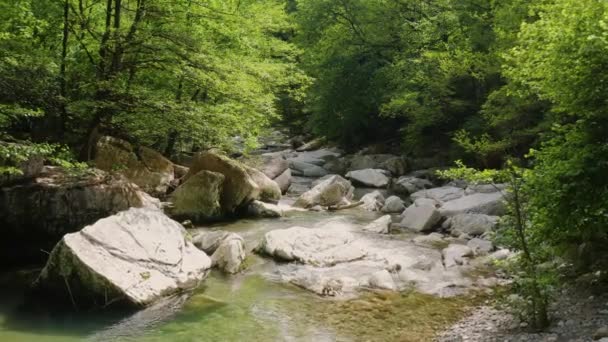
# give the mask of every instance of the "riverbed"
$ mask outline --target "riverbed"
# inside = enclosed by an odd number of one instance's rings
[[[471,296],[442,299],[413,292],[401,293],[370,291],[353,300],[322,298],[296,286],[280,281],[275,272],[281,264],[249,252],[246,271],[233,276],[228,276],[214,270],[195,292],[172,298],[139,312],[60,312],[36,303],[25,304],[22,287],[5,285],[0,296],[0,341],[30,341],[43,342],[76,341],[381,341],[392,340],[411,341],[430,340],[435,332],[458,319],[473,302]],[[239,233],[243,237],[250,252],[265,233],[272,230],[298,226],[310,227],[321,221],[338,217],[356,224],[366,224],[377,218],[379,214],[357,209],[350,209],[338,213],[326,212],[290,211],[285,217],[277,219],[250,219],[196,228],[205,230],[218,229]],[[15,284],[16,275],[12,274],[1,277],[6,284]]]

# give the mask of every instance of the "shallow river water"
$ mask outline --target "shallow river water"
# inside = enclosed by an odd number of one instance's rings
[[[413,294],[370,294],[347,302],[321,298],[295,286],[280,282],[272,277],[276,264],[272,260],[253,255],[246,260],[250,265],[245,272],[231,277],[214,270],[194,293],[174,298],[139,312],[90,312],[58,313],[35,303],[24,305],[21,288],[5,285],[0,294],[0,342],[22,341],[44,342],[75,341],[326,341],[391,340],[414,341],[428,338],[430,332],[454,320],[466,299],[440,299]],[[310,226],[320,221],[339,215],[357,223],[368,223],[378,215],[355,209],[337,213],[292,212],[283,218],[270,220],[242,220],[200,229],[219,229],[233,231],[242,235],[250,251],[267,231],[295,226]],[[4,275],[3,279],[16,277]]]

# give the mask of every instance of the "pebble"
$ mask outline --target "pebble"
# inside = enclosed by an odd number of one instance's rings
[[[442,333],[438,335],[436,341],[445,342],[465,341],[464,337],[467,337],[466,341],[475,342],[502,342],[506,341],[519,342],[534,342],[538,341],[555,342],[559,341],[570,342],[586,342],[595,341],[608,342],[608,311],[606,307],[608,303],[608,294],[594,296],[593,301],[589,301],[589,293],[585,294],[569,289],[564,289],[554,305],[552,305],[550,314],[553,319],[553,324],[543,333],[536,333],[530,332],[526,323],[520,321],[508,311],[494,307],[489,303],[475,309],[469,316],[464,318]]]

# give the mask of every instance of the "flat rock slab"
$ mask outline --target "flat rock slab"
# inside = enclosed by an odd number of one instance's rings
[[[441,206],[440,211],[443,216],[454,216],[460,214],[482,214],[494,216],[499,216],[504,214],[506,210],[506,207],[504,203],[504,195],[500,192],[495,192],[493,193],[477,193],[446,202]]]
[[[296,261],[317,266],[331,266],[341,263],[359,259],[365,256],[365,251],[359,244],[355,242],[355,238],[348,230],[343,227],[316,229],[297,227],[293,227],[288,229],[271,231],[265,235],[259,247],[259,251],[282,260],[289,261]]]
[[[351,171],[347,173],[346,177],[357,183],[372,187],[379,188],[385,188],[390,184],[390,179],[387,175],[388,171],[383,170],[379,169],[366,169],[362,170]]]
[[[211,260],[205,253],[199,250],[185,238],[185,230],[180,224],[170,219],[160,211],[147,209],[131,209],[100,220],[77,233],[67,234],[53,250],[45,267],[42,271],[38,283],[39,288],[48,290],[55,295],[62,294],[73,299],[79,305],[103,306],[113,302],[125,302],[133,306],[146,306],[165,296],[184,290],[194,288],[205,278],[211,265]]]
[[[373,288],[396,290],[415,289],[423,293],[441,296],[450,296],[464,293],[475,286],[470,270],[472,266],[464,264],[457,264],[447,270],[444,266],[441,250],[434,247],[416,245],[410,238],[365,232],[360,224],[352,222],[342,216],[319,223],[312,228],[296,227],[266,233],[258,250],[281,261],[294,261],[289,263],[280,263],[275,270],[267,275],[270,279],[291,283],[323,296],[354,297],[359,290]]]
[[[465,196],[465,190],[461,188],[452,186],[445,186],[443,187],[433,188],[431,189],[421,190],[411,194],[411,199],[415,201],[420,198],[425,198],[432,199],[440,203],[441,203],[457,199]]]

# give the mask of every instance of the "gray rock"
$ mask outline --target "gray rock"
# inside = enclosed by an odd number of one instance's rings
[[[406,208],[404,202],[399,197],[395,196],[391,196],[385,200],[384,206],[380,209],[384,213],[402,213]]]
[[[320,149],[325,143],[325,139],[321,138],[317,138],[297,148],[296,151],[301,152],[316,150]]]
[[[211,221],[220,219],[223,214],[220,201],[224,179],[223,175],[219,173],[207,171],[201,171],[190,178],[176,189],[170,196],[169,201],[173,204],[168,210],[171,216],[179,220],[190,220],[195,223]]]
[[[212,265],[227,273],[234,274],[239,272],[246,257],[243,239],[236,234],[231,234],[222,241],[216,251],[211,255]]]
[[[390,178],[386,175],[386,171],[378,169],[365,169],[363,170],[351,171],[347,173],[346,177],[357,183],[367,186],[378,188],[386,188],[390,182]]]
[[[337,158],[337,157],[327,161],[322,167],[332,174],[336,174],[343,175],[347,172],[348,166],[348,161],[342,158]]]
[[[438,223],[441,218],[438,210],[433,207],[427,206],[417,206],[414,204],[407,208],[403,213],[402,218],[401,225],[407,228],[420,232],[427,232],[433,229],[436,224]]]
[[[503,191],[507,188],[506,184],[478,184],[476,185],[469,185],[465,190],[466,194],[469,195],[475,193],[491,193],[496,192]]]
[[[363,202],[362,208],[369,211],[380,211],[383,206],[385,201],[384,197],[381,192],[376,190],[363,196],[360,200]]]
[[[403,175],[407,172],[407,164],[404,158],[400,157],[393,157],[383,162],[379,166],[379,168],[389,171],[393,177],[399,177]]]
[[[464,233],[470,236],[479,236],[484,234],[493,230],[497,224],[499,218],[496,216],[490,216],[482,214],[458,214],[445,221],[443,227],[451,231],[452,235],[457,236]]]
[[[22,181],[18,184],[0,187],[0,226],[2,230],[2,239],[0,239],[0,250],[1,262],[6,265],[16,265],[35,262],[44,262],[49,255],[43,251],[50,251],[61,239],[66,234],[74,232],[100,219],[134,207],[159,207],[159,201],[142,192],[123,176],[94,169],[87,170],[81,173],[71,173],[59,167],[45,166],[35,178]]]
[[[197,153],[194,158],[188,174],[185,176],[185,180],[204,170],[219,173],[225,177],[220,198],[220,202],[222,210],[225,214],[232,214],[237,210],[242,208],[253,200],[258,199],[260,195],[260,188],[247,171],[247,167],[243,164],[227,157],[210,152]]]
[[[367,169],[372,169],[377,168],[378,164],[371,156],[365,155],[356,155],[351,158],[349,170],[352,171]]]
[[[440,247],[447,243],[442,234],[438,233],[430,233],[432,234],[418,236],[413,239],[413,242],[418,245],[430,246],[435,247]]]
[[[281,190],[282,193],[286,193],[288,190],[291,184],[292,178],[291,170],[290,169],[286,169],[282,174],[273,179],[277,184]]]
[[[281,189],[277,183],[269,178],[262,172],[252,167],[244,166],[247,172],[253,181],[259,188],[259,195],[255,198],[265,202],[276,203],[281,199],[282,192]]]
[[[248,215],[257,218],[277,218],[283,216],[283,212],[280,207],[274,204],[265,203],[260,201],[254,201],[248,205],[247,212]]]
[[[200,251],[187,241],[183,227],[157,210],[143,209],[131,209],[112,216],[102,219],[78,232],[66,235],[53,250],[45,267],[42,271],[38,280],[37,287],[43,291],[48,291],[55,296],[63,296],[74,299],[80,307],[101,305],[117,301],[136,306],[146,306],[168,295],[197,287],[207,274],[212,262],[204,252]]]
[[[140,187],[144,191],[156,196],[161,196],[165,194],[175,178],[175,172],[173,163],[159,153],[152,149],[145,147],[134,148],[129,142],[114,137],[104,136],[97,142],[94,163],[97,168],[109,172],[117,170],[131,181]]]
[[[475,256],[487,255],[488,254],[493,251],[494,247],[493,243],[490,241],[478,238],[474,238],[469,241],[468,241],[467,245],[473,252]]]
[[[450,186],[446,186],[442,187],[434,188],[419,191],[411,194],[412,201],[421,198],[427,198],[432,199],[440,203],[449,201],[463,197],[465,194],[463,189],[461,188]]]
[[[298,171],[302,173],[306,170],[312,168],[319,168],[319,166],[314,164],[308,163],[302,161],[291,159],[289,161],[289,167],[293,170]]]
[[[363,229],[367,231],[383,234],[388,234],[390,225],[392,223],[392,219],[390,215],[386,215],[382,217],[365,226]]]
[[[434,207],[436,208],[440,206],[440,203],[433,199],[427,198],[419,198],[415,200],[414,203],[417,206],[427,206]]]
[[[446,268],[462,265],[466,265],[468,262],[470,257],[473,257],[473,252],[470,247],[464,245],[456,244],[452,244],[445,248],[442,252],[443,261]]]
[[[233,274],[237,273],[241,270],[241,266],[246,257],[243,238],[238,234],[222,231],[211,231],[202,233],[195,236],[192,241],[195,246],[211,256],[212,266],[216,267],[225,272]]]
[[[499,216],[504,214],[506,210],[503,193],[498,192],[492,193],[477,193],[446,202],[441,206],[440,211],[443,216],[454,216],[460,214],[473,213]]]
[[[316,205],[327,206],[333,206],[341,204],[347,204],[351,200],[354,189],[349,181],[337,175],[334,175],[325,180],[300,196],[294,204],[294,206],[304,208],[310,208]]]
[[[433,187],[433,183],[426,179],[418,178],[409,176],[405,176],[399,178],[393,182],[392,187],[393,191],[400,194],[407,195],[412,194],[421,190]]]
[[[600,340],[604,338],[608,338],[608,327],[606,326],[598,328],[594,333],[593,336],[594,341],[595,340]]]
[[[308,168],[303,171],[303,176],[306,177],[310,177],[314,178],[317,177],[321,177],[329,174],[329,172],[323,168],[315,165],[314,167]]]

